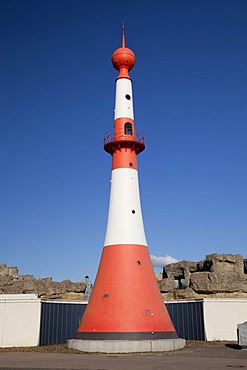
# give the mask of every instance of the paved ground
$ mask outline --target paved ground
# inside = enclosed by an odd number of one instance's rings
[[[152,354],[129,354],[121,355],[93,354],[85,354],[73,350],[69,350],[64,346],[50,346],[27,349],[0,349],[0,369],[10,370],[11,369],[33,369],[38,370],[51,369],[55,370],[59,369],[102,370],[129,370],[133,369],[138,370],[172,370],[181,369],[192,370],[197,369],[202,370],[207,369],[224,370],[239,369],[247,369],[247,350],[240,350],[236,344],[224,343],[194,342],[188,341],[186,347],[181,350],[169,352]]]

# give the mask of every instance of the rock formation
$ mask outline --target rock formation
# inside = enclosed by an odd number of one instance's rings
[[[240,255],[222,254],[210,254],[212,255],[207,255],[204,261],[197,262],[183,261],[170,264],[164,267],[162,279],[157,282],[164,298],[167,299],[213,297],[230,297],[247,298],[247,261]]]
[[[74,283],[69,280],[65,280],[61,282],[54,282],[51,277],[39,279],[34,278],[34,276],[30,275],[19,275],[17,267],[8,267],[4,264],[0,264],[0,294],[37,294],[41,298],[48,299],[79,300],[83,300],[86,288],[86,284],[82,282],[76,282]]]

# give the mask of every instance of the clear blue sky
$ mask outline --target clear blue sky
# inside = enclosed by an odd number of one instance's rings
[[[111,66],[111,54],[121,43],[121,24],[125,20],[127,44],[136,54],[136,65],[131,74],[134,88],[135,124],[146,135],[146,149],[138,158],[143,215],[150,253],[158,257],[169,255],[173,258],[198,261],[211,253],[239,253],[247,257],[247,66],[247,0],[187,0],[130,0],[123,1],[97,0],[0,0],[0,168],[1,172],[0,193],[0,263],[18,266],[20,274],[32,274],[37,278],[51,276],[58,281],[65,279],[80,280],[87,274],[94,280],[104,241],[107,218],[110,184],[111,158],[103,149],[103,134],[112,129],[116,72]]]

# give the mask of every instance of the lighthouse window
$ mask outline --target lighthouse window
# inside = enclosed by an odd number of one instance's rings
[[[125,135],[132,135],[132,124],[128,122],[126,122],[125,125]]]
[[[135,210],[132,210],[132,214],[135,214]]]
[[[131,100],[131,98],[129,94],[126,94],[125,97],[127,100]]]

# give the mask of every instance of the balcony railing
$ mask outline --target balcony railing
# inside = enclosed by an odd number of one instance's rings
[[[108,131],[104,136],[104,149],[108,152],[112,154],[114,151],[119,150],[122,148],[129,148],[136,151],[137,155],[145,149],[145,138],[143,133],[138,131],[133,131],[135,132],[131,135],[120,133],[116,133],[113,131]]]

